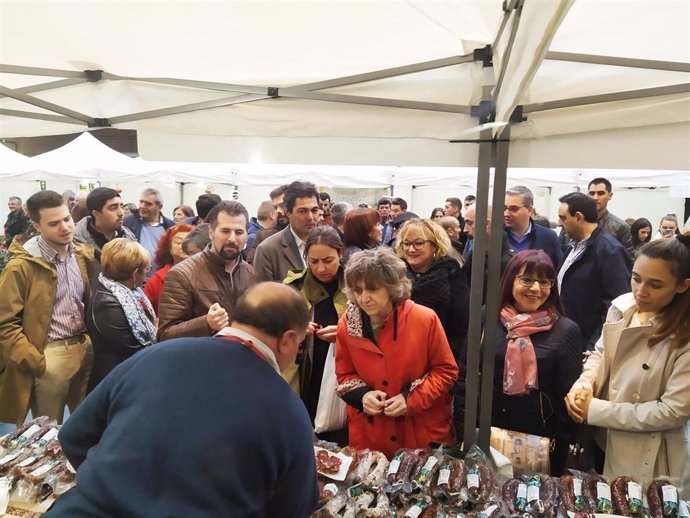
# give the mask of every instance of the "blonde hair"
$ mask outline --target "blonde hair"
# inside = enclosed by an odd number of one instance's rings
[[[356,302],[353,291],[362,281],[368,289],[376,289],[382,286],[386,289],[394,304],[410,298],[411,290],[411,281],[407,278],[405,263],[388,247],[382,246],[373,249],[365,250],[353,254],[348,260],[344,275],[346,285],[343,291],[351,302]]]
[[[124,238],[116,238],[105,244],[102,250],[101,261],[102,270],[105,277],[118,282],[129,279],[136,270],[145,270],[151,262],[149,253],[142,245],[135,241]]]
[[[416,230],[421,235],[423,239],[428,240],[436,247],[436,259],[448,255],[452,245],[448,236],[444,228],[438,224],[429,219],[425,219],[413,218],[404,223],[398,233],[396,241],[396,253],[401,258],[405,257],[403,243],[408,235],[412,230]]]

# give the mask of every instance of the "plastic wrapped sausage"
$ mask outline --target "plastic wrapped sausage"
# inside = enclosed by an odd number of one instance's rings
[[[612,496],[612,500],[615,514],[628,517],[635,517],[642,518],[643,511],[642,498],[642,488],[634,479],[628,476],[622,476],[615,479],[611,484]]]

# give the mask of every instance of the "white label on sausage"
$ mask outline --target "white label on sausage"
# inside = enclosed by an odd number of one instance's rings
[[[597,498],[605,499],[611,502],[611,489],[609,485],[605,483],[601,482],[597,482]]]
[[[397,474],[398,470],[400,466],[400,461],[399,459],[395,459],[391,461],[387,474]]]
[[[418,518],[421,514],[423,510],[422,508],[417,505],[415,505],[409,509],[404,516],[404,517],[409,518]]]
[[[427,471],[427,474],[433,468],[438,461],[437,457],[432,456],[428,459],[422,469]]]
[[[59,430],[56,428],[51,428],[50,430],[43,435],[40,439],[37,444],[39,444],[42,446],[46,444],[51,440],[56,437],[57,437]]]
[[[634,499],[642,501],[642,489],[640,485],[635,482],[630,481],[627,485],[628,491],[628,500],[632,500]]]
[[[573,486],[574,496],[577,497],[582,496],[582,486],[583,480],[579,478],[574,478],[573,481]]]
[[[527,489],[527,485],[521,482],[518,486],[516,498],[522,498],[527,499],[528,491]]]
[[[678,495],[677,490],[674,486],[670,485],[663,485],[662,488],[663,501],[665,502],[678,503]]]
[[[56,465],[59,461],[52,461],[45,464],[31,472],[30,475],[32,477],[37,477],[42,475],[46,473]]]
[[[451,475],[451,470],[446,468],[439,469],[439,473],[437,485],[445,485],[449,483],[450,473]]]
[[[480,475],[471,473],[467,475],[467,487],[471,489],[471,488],[475,488],[479,487],[479,476]]]
[[[682,500],[679,503],[679,509],[678,513],[679,517],[684,518],[690,518],[690,511],[686,502]]]
[[[540,499],[539,490],[539,486],[536,486],[532,485],[527,487],[527,498],[528,502],[530,502],[535,501]]]
[[[41,429],[41,427],[35,424],[34,424],[25,431],[17,440],[19,442],[24,442],[28,440],[29,439]]]
[[[9,494],[12,488],[11,482],[9,477],[2,477],[0,480],[0,516],[5,514],[9,505],[9,501],[10,499]]]
[[[335,484],[331,483],[329,483],[324,486],[323,490],[331,492],[334,497],[338,492],[338,488]]]
[[[0,465],[3,465],[13,460],[20,455],[18,454],[20,453],[13,453],[0,458]]]
[[[31,456],[25,459],[16,466],[20,467],[25,467],[31,464],[36,461],[36,457],[35,456]]]
[[[498,505],[491,505],[479,514],[479,518],[485,518],[491,515],[494,511],[498,509]]]

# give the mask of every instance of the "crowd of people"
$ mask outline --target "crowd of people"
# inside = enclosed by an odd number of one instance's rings
[[[297,498],[294,517],[317,502],[313,486],[297,491],[293,477],[299,475],[306,485],[315,485],[312,459],[296,459],[307,450],[327,379],[337,378],[336,394],[345,402],[347,420],[318,437],[360,448],[376,449],[391,457],[395,450],[462,441],[469,308],[475,232],[492,232],[476,224],[475,197],[448,198],[425,219],[410,211],[404,198],[384,197],[373,207],[334,201],[309,182],[296,181],[273,189],[252,218],[243,204],[204,193],[193,208],[180,204],[165,218],[161,193],[152,187],[141,192],[138,206],[127,209],[118,191],[101,186],[87,194],[80,220],[71,198],[49,190],[35,193],[25,203],[13,196],[5,229],[6,256],[0,276],[0,421],[23,424],[29,412],[62,421],[66,406],[72,414],[59,436],[73,465],[101,481],[78,485],[71,497],[60,499],[53,516],[76,516],[75,508],[115,508],[127,516],[138,516],[102,486],[122,487],[134,476],[146,490],[161,491],[149,463],[180,453],[164,436],[189,434],[194,445],[182,458],[160,461],[161,469],[183,469],[216,485],[214,491],[194,495],[207,505],[250,506],[247,502],[224,502],[222,491],[238,487],[252,496],[257,515],[288,498]],[[481,324],[497,327],[492,425],[552,439],[551,472],[560,474],[582,422],[597,428],[591,450],[604,475],[675,476],[690,491],[690,385],[690,235],[680,233],[675,215],[664,216],[656,233],[647,219],[624,221],[607,210],[613,189],[607,179],[595,178],[586,193],[574,192],[559,198],[558,230],[536,214],[532,192],[519,185],[506,190],[501,248],[485,254],[500,254],[499,321]],[[267,452],[244,474],[221,483],[211,461],[253,464],[233,439]],[[124,467],[117,453],[144,467]]]

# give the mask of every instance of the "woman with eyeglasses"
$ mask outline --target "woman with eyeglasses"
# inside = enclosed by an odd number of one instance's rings
[[[510,260],[502,277],[499,294],[499,316],[497,324],[492,419],[493,426],[550,438],[555,440],[551,455],[551,470],[553,475],[561,475],[570,443],[574,441],[575,425],[567,414],[564,398],[581,371],[585,342],[577,324],[565,317],[556,285],[556,271],[550,257],[543,250],[527,250],[517,254]]]
[[[372,208],[357,208],[349,211],[345,217],[344,226],[344,244],[345,246],[343,260],[346,263],[351,255],[357,252],[374,248],[381,245],[382,231],[381,218],[377,210]]]
[[[87,328],[93,344],[94,356],[93,368],[87,389],[88,393],[116,366],[137,352],[155,342],[156,332],[155,320],[157,316],[141,287],[152,264],[149,255],[144,247],[135,241],[124,238],[116,238],[105,244],[102,250],[101,261],[102,271],[99,275],[97,288],[85,317]]]
[[[346,402],[349,421],[349,445],[359,449],[367,448],[381,451],[390,459],[399,448],[428,448],[431,442],[449,443],[453,440],[450,390],[458,376],[458,369],[437,315],[431,310],[409,300],[411,284],[406,275],[406,266],[389,247],[379,247],[354,254],[345,268],[345,292],[351,303],[338,323],[336,339],[336,373],[338,380],[338,394]]]
[[[593,352],[584,365],[582,374],[567,395],[566,404],[571,417],[578,423],[586,422],[595,428],[594,439],[604,456],[603,475],[613,477],[624,473],[633,475],[640,481],[669,476],[686,495],[690,487],[690,232],[674,238],[655,240],[642,246],[638,252],[632,271],[631,292],[620,296],[612,301],[601,336]]]

